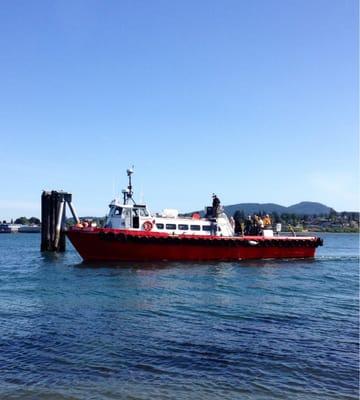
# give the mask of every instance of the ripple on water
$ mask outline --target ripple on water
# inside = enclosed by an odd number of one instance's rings
[[[38,235],[0,235],[0,394],[0,398],[17,399],[171,399],[175,398],[190,399],[358,399],[359,332],[358,281],[358,237],[329,235],[315,260],[297,260],[243,261],[235,263],[187,263],[83,264],[73,249],[62,255],[40,255],[38,251]]]

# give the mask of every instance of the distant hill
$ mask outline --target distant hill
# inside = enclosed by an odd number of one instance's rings
[[[243,203],[227,206],[223,206],[227,214],[232,215],[238,210],[242,211],[246,214],[263,213],[273,213],[275,212],[279,214],[285,213],[301,215],[310,215],[329,214],[332,209],[329,207],[320,203],[314,202],[309,202],[305,201],[288,207],[272,203]]]
[[[237,210],[242,211],[247,214],[269,213],[276,212],[280,214],[287,212],[287,207],[272,203],[263,203],[265,204],[257,203],[241,203],[233,205],[224,206],[225,212],[229,215],[233,215]]]
[[[285,213],[301,215],[312,215],[329,214],[332,209],[329,207],[320,203],[314,202],[309,202],[305,201],[297,204],[286,207],[278,204],[272,203],[243,203],[225,206],[224,205],[225,212],[229,215],[233,215],[237,211],[243,211],[247,215],[262,213],[275,213],[281,214]]]
[[[332,209],[320,203],[315,202],[311,202],[305,201],[291,206],[287,208],[288,212],[298,214],[310,215],[315,214],[319,215],[320,214],[329,214]]]

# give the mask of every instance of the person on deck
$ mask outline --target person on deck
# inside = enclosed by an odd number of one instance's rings
[[[241,219],[239,218],[235,218],[231,217],[232,226],[234,227],[234,232],[236,236],[238,236],[242,235],[243,231],[243,228],[241,223]]]
[[[250,235],[252,231],[252,225],[253,225],[251,216],[249,215],[247,219],[245,220],[244,233],[246,235]]]
[[[213,194],[213,203],[212,201],[213,215],[215,217],[217,217],[220,211],[220,199],[215,195],[217,194]]]
[[[258,215],[254,214],[252,220],[252,229],[251,234],[257,236],[259,233],[259,225],[258,223],[259,219]]]
[[[270,214],[266,214],[266,215],[263,220],[263,221],[265,228],[267,227],[271,227],[272,221],[271,223],[271,219],[269,215]]]
[[[264,223],[261,217],[261,215],[258,219],[258,222],[259,234],[261,234],[264,228]]]

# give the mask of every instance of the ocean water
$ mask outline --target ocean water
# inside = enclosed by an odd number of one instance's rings
[[[71,246],[64,255],[44,255],[39,252],[39,234],[4,235],[0,236],[0,399],[281,399],[359,399],[359,237],[352,234],[322,234],[325,246],[319,249],[315,260],[247,261],[227,263],[158,263],[84,264]]]

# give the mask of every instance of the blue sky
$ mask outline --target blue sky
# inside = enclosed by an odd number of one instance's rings
[[[125,169],[131,165],[135,166],[135,197],[142,197],[154,212],[170,206],[185,211],[203,208],[215,191],[225,205],[243,202],[272,202],[289,205],[305,200],[321,202],[339,211],[359,209],[359,189],[358,6],[356,0],[275,0],[169,1],[165,0],[97,1],[4,1],[0,10],[0,179],[1,185],[0,218],[40,215],[39,199],[43,189],[62,189],[72,192],[79,214],[103,215],[107,210],[107,204],[126,184]]]

